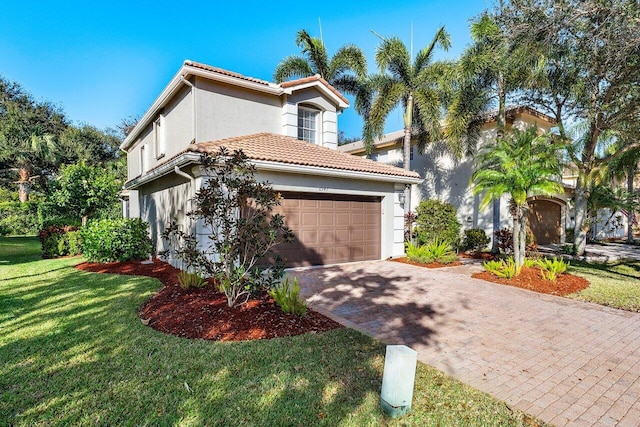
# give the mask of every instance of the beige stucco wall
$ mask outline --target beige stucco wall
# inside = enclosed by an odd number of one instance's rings
[[[148,222],[150,226],[150,236],[154,244],[154,249],[156,254],[161,251],[166,249],[166,244],[160,236],[168,224],[175,221],[187,228],[189,225],[188,219],[185,214],[190,210],[191,188],[190,181],[185,178],[172,173],[139,188],[138,193],[140,216],[143,220]]]
[[[197,119],[196,142],[201,142],[251,134],[261,132],[281,133],[281,97],[252,91],[246,89],[204,79],[198,77],[195,82],[197,89],[196,99]]]

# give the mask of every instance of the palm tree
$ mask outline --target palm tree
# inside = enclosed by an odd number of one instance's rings
[[[474,194],[482,194],[481,204],[486,206],[492,198],[499,198],[506,194],[511,196],[510,212],[513,219],[513,234],[514,256],[517,272],[524,263],[528,207],[527,198],[536,195],[549,195],[563,191],[562,185],[559,181],[561,174],[559,155],[561,145],[552,134],[538,135],[536,127],[531,127],[524,131],[516,129],[495,142],[482,148],[479,154],[472,180],[474,184],[473,188]]]
[[[468,152],[473,151],[479,136],[479,115],[487,111],[491,105],[497,105],[497,118],[496,138],[503,138],[506,128],[506,110],[507,96],[527,84],[537,68],[537,58],[530,46],[515,46],[510,43],[502,28],[495,18],[486,12],[472,23],[470,28],[473,44],[465,50],[457,64],[458,88],[450,105],[445,123],[444,137],[459,145],[465,143]],[[494,232],[500,229],[500,199],[494,199],[492,203],[493,213],[493,228]],[[493,238],[492,251],[498,252],[497,239]]]
[[[348,94],[355,95],[359,89],[358,81],[366,76],[367,68],[366,58],[361,49],[353,45],[345,45],[336,52],[333,57],[329,58],[324,44],[321,39],[310,36],[305,29],[298,31],[295,44],[302,49],[302,56],[295,55],[284,58],[277,66],[274,73],[274,80],[279,83],[290,79],[311,76],[318,74],[338,90]]]
[[[376,51],[375,59],[381,73],[370,77],[368,84],[371,91],[370,103],[366,101],[367,111],[363,128],[363,140],[369,152],[373,149],[373,139],[383,134],[385,121],[391,111],[400,106],[404,112],[403,168],[410,170],[410,150],[412,133],[417,137],[419,150],[423,151],[426,144],[431,141],[439,141],[441,134],[440,120],[443,102],[443,76],[448,72],[450,64],[432,61],[437,45],[446,50],[450,47],[450,36],[442,26],[436,33],[431,43],[418,52],[413,62],[404,43],[397,37],[383,38]],[[405,215],[410,211],[410,188],[405,188]]]

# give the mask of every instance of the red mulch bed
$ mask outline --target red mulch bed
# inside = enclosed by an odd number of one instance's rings
[[[556,281],[544,280],[541,276],[540,270],[536,268],[531,268],[523,266],[519,275],[510,279],[500,278],[486,271],[478,273],[474,273],[472,277],[492,282],[526,289],[541,293],[563,296],[585,289],[589,286],[589,282],[584,278],[565,273],[558,276]]]
[[[421,267],[431,268],[435,268],[450,267],[462,265],[460,261],[455,261],[451,263],[446,264],[442,264],[437,262],[434,262],[426,264],[409,260],[407,257],[401,257],[397,258],[393,258],[389,260],[395,262],[413,265]]]
[[[496,255],[493,254],[489,252],[474,252],[468,253],[462,252],[457,255],[462,258],[483,260],[484,261],[493,260],[497,258]]]
[[[139,315],[150,327],[165,333],[187,338],[220,341],[232,341],[266,339],[320,332],[341,328],[340,324],[309,308],[305,317],[284,314],[270,296],[266,293],[249,301],[239,308],[228,308],[226,296],[219,292],[211,285],[201,289],[184,290],[178,285],[177,276],[179,270],[166,263],[155,259],[152,264],[143,264],[139,261],[131,262],[101,264],[97,263],[82,263],[76,267],[81,270],[102,273],[149,276],[160,280],[165,286],[140,307]]]

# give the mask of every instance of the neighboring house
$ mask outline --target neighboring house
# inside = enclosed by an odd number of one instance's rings
[[[624,209],[613,212],[609,209],[597,209],[595,221],[591,224],[590,238],[594,240],[619,239],[626,239],[628,235],[628,227],[631,226],[634,230],[634,234],[638,235],[638,213],[632,213],[631,222],[629,219],[629,212]],[[575,166],[567,166],[563,172],[563,183],[568,186],[575,188],[578,176]],[[640,163],[639,161],[634,178],[633,188],[637,191],[640,187]],[[612,182],[614,187],[627,188],[627,180],[617,181]]]
[[[337,121],[339,113],[349,106],[348,101],[319,75],[279,84],[272,83],[186,60],[183,65],[124,141],[120,148],[127,152],[128,180],[125,186],[123,211],[130,217],[139,217],[150,223],[150,232],[156,253],[165,249],[167,244],[159,235],[172,220],[195,232],[203,244],[209,232],[200,222],[193,223],[186,215],[192,208],[191,201],[194,195],[205,183],[199,163],[201,153],[224,146],[231,150],[242,149],[256,166],[258,180],[268,180],[285,198],[278,212],[285,214],[287,225],[297,234],[294,245],[280,245],[277,250],[286,257],[288,266],[327,264],[354,261],[382,259],[403,254],[403,210],[399,200],[404,186],[420,182],[416,173],[353,156],[337,151]]]
[[[427,145],[423,154],[418,153],[417,145],[412,143],[410,154],[411,170],[417,172],[424,180],[421,184],[412,186],[410,207],[413,212],[422,200],[435,199],[452,204],[457,209],[459,221],[463,229],[482,228],[491,237],[493,229],[493,217],[491,204],[484,209],[480,208],[479,196],[474,196],[470,180],[473,172],[473,158],[466,156],[458,160],[450,154],[442,142]],[[537,244],[558,243],[564,242],[567,224],[570,220],[567,214],[567,203],[569,195],[565,193],[552,197],[532,197],[529,201],[530,209],[529,224]],[[369,158],[382,163],[398,166],[402,166],[402,147],[403,131],[397,131],[385,135],[374,143],[374,148]],[[521,129],[534,125],[546,132],[555,125],[554,119],[531,108],[520,106],[507,109],[507,129],[513,127]],[[479,147],[496,138],[497,114],[491,111],[483,117]],[[508,211],[509,198],[505,196],[501,201],[500,211],[501,227],[512,227],[512,221]],[[340,151],[361,156],[366,156],[363,141],[359,141],[338,147]]]

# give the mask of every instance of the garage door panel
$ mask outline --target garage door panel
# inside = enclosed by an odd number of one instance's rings
[[[326,194],[300,193],[283,193],[283,199],[280,207],[273,212],[285,215],[285,222],[297,236],[293,245],[282,244],[273,249],[286,260],[287,266],[312,265],[368,260],[380,258],[380,231],[381,217],[380,198],[372,197]]]
[[[335,243],[336,241],[335,236],[335,232],[332,230],[318,230],[319,236],[318,244],[319,243],[324,244],[331,243]]]
[[[347,212],[336,212],[335,215],[335,225],[338,226],[348,226],[350,223],[350,214]]]
[[[319,215],[319,225],[322,227],[329,226],[333,226],[334,224],[334,213],[332,212],[320,212]]]
[[[301,214],[302,218],[302,221],[301,226],[306,227],[317,227],[318,225],[318,213],[316,212],[304,212],[304,210]]]

